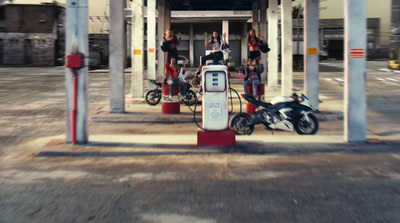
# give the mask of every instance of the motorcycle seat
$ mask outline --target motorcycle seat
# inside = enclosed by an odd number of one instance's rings
[[[290,97],[278,96],[274,97],[271,101],[272,106],[273,105],[281,103],[290,102],[294,101],[294,99]]]
[[[274,106],[270,103],[265,102],[261,101],[259,101],[260,105],[267,108],[273,107]]]

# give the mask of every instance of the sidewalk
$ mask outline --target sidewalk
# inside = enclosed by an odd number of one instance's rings
[[[115,157],[124,156],[197,154],[207,154],[232,152],[266,154],[284,154],[317,152],[352,151],[354,145],[344,143],[343,128],[343,92],[330,85],[324,84],[320,86],[320,111],[315,113],[320,123],[320,131],[315,135],[303,136],[288,132],[277,131],[273,134],[261,128],[259,133],[248,136],[236,136],[237,146],[233,147],[197,147],[197,134],[192,109],[181,103],[179,114],[161,114],[161,103],[155,106],[150,106],[143,100],[132,100],[128,94],[126,98],[126,114],[110,114],[107,106],[90,117],[91,129],[101,126],[114,125],[114,129],[118,129],[118,125],[125,123],[134,123],[148,125],[157,125],[157,127],[166,129],[165,134],[127,134],[110,131],[106,134],[89,134],[89,143],[85,145],[66,145],[63,137],[47,138],[35,144],[39,146],[36,151],[37,155],[46,157],[61,156],[74,156],[78,157],[85,156]],[[368,131],[367,142],[360,144],[363,148],[370,146],[400,145],[400,138],[397,133],[384,135]],[[303,83],[302,78],[302,73],[294,73],[294,91],[301,92]],[[395,128],[396,123],[384,122],[380,121],[374,123],[375,130],[380,128],[384,132],[388,132],[385,128],[390,126]],[[239,94],[243,94],[242,80],[231,79],[231,87],[237,90]],[[280,88],[274,89],[266,88],[266,101],[280,94]],[[181,123],[187,131],[177,133],[171,125]],[[233,113],[239,112],[239,100],[235,99]],[[197,107],[196,119],[201,125],[201,118],[200,107]],[[245,112],[246,108],[245,101],[243,100],[242,111]]]

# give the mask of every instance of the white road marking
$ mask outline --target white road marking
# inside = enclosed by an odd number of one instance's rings
[[[388,85],[400,86],[400,84],[392,83],[394,82],[390,82],[384,81],[386,82],[381,82]]]
[[[386,81],[384,79],[380,78],[376,78],[376,79],[382,81]]]
[[[391,78],[386,78],[386,80],[394,81],[397,82],[399,80]]]
[[[338,81],[344,82],[344,80],[340,78],[333,78]]]

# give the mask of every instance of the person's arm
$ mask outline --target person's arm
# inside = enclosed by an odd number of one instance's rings
[[[186,60],[183,60],[183,71],[186,72]]]
[[[178,39],[176,45],[178,45],[179,46],[181,42],[181,34],[179,31],[178,35]]]
[[[261,74],[264,70],[264,66],[261,62],[258,66],[258,73]]]
[[[206,36],[205,45],[206,48],[211,44],[208,40],[208,36],[206,32],[205,33],[205,38]]]
[[[262,33],[260,33],[259,38],[263,43],[265,46],[266,42]]]
[[[226,33],[224,33],[223,36],[223,44],[225,47],[226,43]]]

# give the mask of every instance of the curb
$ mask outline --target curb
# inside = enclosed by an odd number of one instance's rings
[[[164,117],[166,118],[158,117],[122,117],[110,116],[104,115],[106,116],[99,116],[91,117],[90,120],[94,122],[99,122],[120,123],[195,123],[194,118],[176,117]],[[343,120],[344,117],[341,115],[331,114],[333,115],[319,114],[315,114],[315,115],[320,122],[329,121],[334,121]],[[197,122],[202,122],[202,118],[196,118]]]
[[[194,118],[181,118],[183,117],[175,118],[169,118],[149,117],[145,118],[141,117],[108,117],[105,116],[101,117],[92,117],[90,120],[94,122],[99,122],[120,123],[195,123]],[[195,120],[197,120],[197,122],[201,122],[203,120],[200,118]]]

